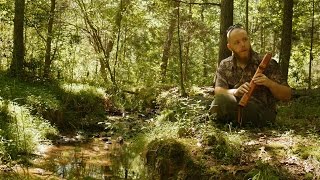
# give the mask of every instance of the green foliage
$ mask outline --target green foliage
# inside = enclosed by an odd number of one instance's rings
[[[317,159],[319,162],[320,160],[320,151],[318,147],[318,144],[317,146],[313,145],[309,145],[307,146],[303,144],[301,144],[296,147],[295,146],[294,152],[300,155],[302,159],[307,159],[311,157],[313,157]]]
[[[238,164],[242,153],[241,144],[236,144],[236,143],[229,140],[227,135],[223,135],[222,133],[216,132],[213,134],[206,134],[203,138],[203,143],[208,146],[208,147],[205,153],[213,155],[216,159],[220,160],[222,164]]]
[[[62,106],[61,108],[64,113],[64,117],[63,118],[65,124],[65,120],[68,120],[69,127],[70,126],[78,127],[92,125],[100,121],[105,117],[105,105],[106,97],[104,89],[82,84],[76,84],[61,84],[61,91],[59,95],[61,99],[60,99]]]
[[[313,96],[310,92],[309,96],[302,96],[290,102],[289,104],[280,106],[279,110],[278,111],[278,117],[276,123],[277,124],[286,129],[289,128],[300,129],[298,130],[304,129],[304,133],[310,132],[314,132],[318,131],[316,129],[320,127],[320,122],[317,120],[320,116],[320,109],[319,105],[320,99],[320,95],[319,97],[316,90],[314,95]]]
[[[167,109],[173,111],[177,119],[179,119],[182,121],[198,121],[205,120],[206,116],[208,116],[207,111],[206,111],[211,103],[212,99],[212,97],[203,97],[203,94],[199,94],[195,91],[202,91],[198,89],[197,88],[196,90],[195,87],[190,89],[190,95],[193,95],[192,96],[184,98],[180,96],[179,89],[177,88],[173,88],[167,91],[163,91],[157,98],[157,102],[159,105],[161,110],[163,110]]]
[[[13,101],[19,104],[24,105],[30,109],[31,114],[35,115],[36,114],[44,117],[45,119],[49,112],[59,111],[61,107],[61,102],[56,94],[57,88],[55,84],[51,84],[47,83],[44,85],[39,84],[41,83],[36,83],[32,84],[13,78],[11,78],[1,73],[0,80],[1,88],[0,86],[1,93],[1,97],[8,100]],[[7,83],[12,82],[14,83]]]
[[[140,112],[148,114],[151,110],[155,108],[156,104],[155,102],[157,96],[160,92],[160,88],[157,86],[140,86],[136,85],[135,87],[129,87],[126,90],[127,87],[123,87],[123,90],[122,90],[112,97],[112,100],[118,108],[123,109],[127,111],[133,111]]]
[[[105,114],[106,93],[104,89],[88,85],[78,84],[54,83],[45,82],[45,84],[35,83],[31,84],[17,79],[7,77],[3,74],[0,78],[1,89],[0,87],[2,97],[5,99],[16,102],[27,107],[32,115],[37,115],[50,121],[60,127],[68,128],[73,127],[80,127],[95,124],[103,119]],[[7,84],[11,81],[14,83]]]
[[[115,19],[120,6],[120,1],[106,1],[99,0],[90,2],[84,1],[87,8],[86,12],[101,41],[103,48],[107,48],[109,41],[114,42],[109,57],[110,65],[120,89],[158,86],[160,79],[160,68],[164,44],[168,33],[168,27],[173,9],[171,1],[146,0],[130,1],[122,13],[121,26],[117,28],[119,19]],[[89,35],[92,29],[88,28],[88,24],[84,22],[83,15],[76,3],[71,1],[57,1],[53,31],[51,79],[64,79],[69,82],[86,83],[111,88],[110,74],[106,75],[103,80],[100,69],[103,65],[99,60],[103,55],[102,51],[97,52],[97,47],[91,46],[94,38]],[[180,3],[180,28],[182,44],[183,69],[186,86],[190,88],[194,85],[212,85],[217,62],[219,31],[220,7],[208,5],[189,5],[185,3]],[[249,30],[254,49],[262,53],[266,51],[272,51],[276,59],[279,55],[283,2],[275,0],[262,0],[260,1],[249,1]],[[26,32],[26,69],[33,78],[41,78],[44,64],[45,44],[49,14],[50,2],[41,0],[37,1],[27,1],[25,23],[27,28]],[[289,83],[294,87],[306,87],[306,81],[310,46],[311,2],[307,0],[294,1],[293,38],[293,44],[289,75]],[[1,39],[0,48],[2,48],[0,70],[6,70],[11,62],[13,6],[14,1],[0,1],[1,23]],[[173,33],[173,39],[170,51],[166,77],[164,82],[174,86],[178,86],[180,70],[178,64],[179,48],[176,28]],[[235,11],[234,22],[245,24],[245,0],[234,1]],[[314,58],[316,63],[319,56],[319,23],[315,23]],[[318,64],[313,63],[313,87],[318,86],[317,80],[319,79]],[[319,0],[315,0],[316,7],[315,18],[319,15]],[[135,100],[129,100],[125,106],[135,105]],[[113,94],[113,96],[123,96],[123,93]],[[141,109],[139,106],[132,109]]]
[[[285,172],[283,172],[277,168],[266,163],[264,163],[260,161],[259,160],[256,164],[256,167],[249,172],[245,177],[246,178],[250,178],[253,180],[274,180],[287,179],[288,177]]]
[[[48,136],[57,133],[55,129],[51,126],[49,122],[39,117],[31,115],[28,109],[15,103],[8,101],[0,100],[0,117],[1,121],[0,126],[0,132],[1,140],[5,147],[5,151],[2,151],[2,154],[10,154],[10,158],[16,159],[19,154],[29,154],[35,151],[36,147],[40,141],[45,139]]]

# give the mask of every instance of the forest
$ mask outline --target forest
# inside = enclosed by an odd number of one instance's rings
[[[0,0],[0,179],[180,179],[253,179],[257,180],[280,179],[320,179],[320,0],[93,0]],[[214,90],[217,67],[221,61],[232,54],[227,45],[227,28],[240,23],[249,35],[253,50],[262,55],[270,53],[279,66],[282,74],[292,89],[291,101],[277,103],[276,122],[263,127],[243,127],[233,123],[217,124],[215,114],[209,114],[210,103],[216,98]]]

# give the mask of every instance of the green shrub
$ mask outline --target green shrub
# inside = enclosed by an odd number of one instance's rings
[[[4,154],[10,154],[11,158],[17,158],[17,155],[22,154],[29,154],[33,152],[40,141],[46,138],[47,135],[56,134],[57,132],[48,122],[41,118],[36,116],[31,115],[30,111],[26,108],[15,103],[8,101],[0,100],[0,134],[3,144],[5,148],[0,150],[5,150]]]
[[[67,123],[74,127],[80,127],[92,124],[96,124],[97,122],[102,120],[105,116],[105,105],[106,97],[104,89],[82,84],[61,84],[61,91],[60,95],[63,113],[63,123]],[[63,124],[66,125],[68,124]]]

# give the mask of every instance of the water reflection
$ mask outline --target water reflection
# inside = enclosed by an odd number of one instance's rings
[[[44,152],[42,158],[39,158],[34,161],[35,168],[39,169],[41,168],[45,172],[53,172],[49,176],[48,173],[43,173],[43,178],[53,177],[53,176],[65,179],[145,179],[143,163],[139,154],[133,150],[129,148],[129,144],[127,143],[120,144],[114,141],[105,141],[105,139],[97,138],[87,143],[72,145],[48,146]]]

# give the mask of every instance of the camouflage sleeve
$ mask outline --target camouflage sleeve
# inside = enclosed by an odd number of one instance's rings
[[[266,74],[268,77],[270,79],[282,85],[284,85],[288,86],[288,84],[286,80],[282,74],[280,68],[279,64],[274,60],[272,59],[269,64],[268,68],[266,70]]]
[[[223,60],[218,67],[216,74],[215,88],[216,87],[220,87],[228,89],[228,84],[226,78],[226,66],[223,62]]]

